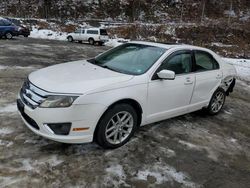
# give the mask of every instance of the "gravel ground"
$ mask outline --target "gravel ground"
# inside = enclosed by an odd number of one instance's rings
[[[106,187],[185,187],[238,188],[249,187],[250,169],[250,115],[250,84],[238,80],[234,93],[228,97],[221,113],[216,116],[208,116],[197,113],[190,114],[142,127],[132,140],[124,146],[115,150],[104,150],[93,143],[87,144],[71,145],[58,143],[45,139],[34,134],[26,128],[18,114],[15,104],[16,95],[25,77],[34,70],[54,64],[91,57],[108,49],[107,47],[91,46],[86,44],[70,43],[58,41],[17,38],[13,40],[0,40],[0,187]]]

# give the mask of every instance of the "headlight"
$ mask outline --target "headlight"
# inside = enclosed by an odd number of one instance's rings
[[[40,104],[40,107],[47,108],[59,108],[68,107],[72,105],[72,104],[78,96],[49,96],[45,101]]]

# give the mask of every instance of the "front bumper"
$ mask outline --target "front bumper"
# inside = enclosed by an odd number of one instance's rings
[[[31,35],[30,34],[30,31],[19,31],[18,35],[27,36]]]
[[[19,34],[19,32],[15,30],[14,30],[11,32],[13,36],[18,36]]]
[[[65,143],[87,143],[93,141],[93,136],[95,128],[101,114],[105,107],[101,105],[97,104],[81,105],[73,105],[67,108],[42,108],[36,107],[38,108],[33,109],[28,106],[18,96],[17,103],[19,112],[24,122],[30,130],[39,135],[52,140]],[[71,127],[68,135],[58,135],[53,132],[47,124],[55,124],[66,123],[71,122]]]

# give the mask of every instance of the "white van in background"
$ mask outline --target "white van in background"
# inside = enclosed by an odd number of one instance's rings
[[[106,29],[96,28],[80,28],[75,31],[76,32],[70,33],[68,34],[67,39],[70,42],[76,41],[81,42],[86,41],[84,42],[89,42],[89,44],[93,45],[97,43],[100,45],[101,45],[109,40],[109,37],[107,33]]]

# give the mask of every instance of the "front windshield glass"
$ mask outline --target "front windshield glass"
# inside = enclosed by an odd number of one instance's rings
[[[106,68],[110,69],[117,72],[134,75],[139,75],[144,73],[163,55],[166,51],[166,49],[158,47],[140,44],[127,43],[119,46],[89,61],[90,62],[103,67]]]

